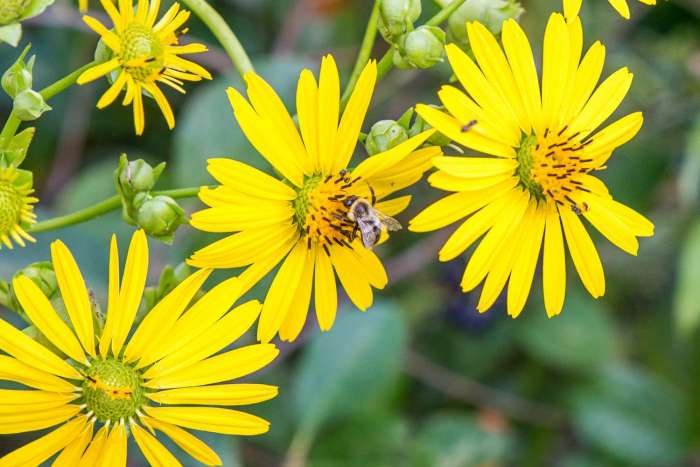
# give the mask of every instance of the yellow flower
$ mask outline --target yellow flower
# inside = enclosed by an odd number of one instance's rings
[[[88,0],[79,0],[79,8],[80,12],[86,12],[88,9]]]
[[[171,130],[175,124],[175,119],[169,103],[157,83],[162,83],[184,94],[184,81],[199,81],[203,78],[211,79],[209,72],[194,62],[184,59],[179,55],[201,53],[207,51],[206,45],[195,43],[179,46],[178,35],[187,30],[178,31],[189,18],[190,12],[181,9],[176,2],[156,24],[156,19],[161,0],[138,0],[135,12],[131,0],[119,0],[117,9],[110,0],[101,0],[102,5],[113,23],[115,29],[109,30],[97,20],[89,16],[82,17],[86,24],[101,36],[102,41],[111,51],[111,58],[85,71],[76,81],[81,85],[109,74],[112,84],[99,100],[96,106],[101,109],[111,104],[125,87],[126,89],[123,105],[133,105],[133,110],[136,133],[141,136],[145,127],[143,104],[143,94],[156,100]]]
[[[584,217],[614,244],[630,254],[637,254],[637,236],[653,236],[653,224],[631,209],[613,200],[606,187],[593,173],[602,170],[615,149],[635,136],[642,124],[642,113],[632,113],[596,132],[597,128],[611,116],[631,87],[632,75],[626,68],[619,69],[596,87],[604,64],[605,48],[600,42],[594,43],[581,60],[583,37],[578,17],[567,23],[559,13],[550,17],[544,39],[541,96],[536,67],[527,37],[514,19],[505,21],[502,34],[505,55],[491,33],[480,23],[468,23],[467,30],[477,63],[453,44],[446,47],[451,67],[468,94],[451,86],[444,86],[438,94],[448,113],[420,104],[416,110],[428,123],[459,144],[493,157],[439,157],[434,161],[438,170],[428,180],[434,187],[454,193],[432,204],[411,221],[410,230],[421,232],[435,230],[469,216],[448,240],[439,253],[440,261],[452,260],[484,236],[470,258],[461,285],[464,292],[470,291],[485,279],[478,307],[483,312],[491,306],[509,281],[507,299],[508,313],[515,317],[520,313],[528,297],[540,251],[543,243],[543,285],[546,310],[550,316],[560,313],[564,300],[566,279],[564,237],[581,280],[593,297],[601,297],[605,291],[604,273],[598,253],[580,218]]]
[[[268,432],[269,422],[249,414],[219,406],[236,406],[264,401],[277,396],[277,387],[254,384],[216,384],[244,376],[265,366],[277,356],[278,350],[272,344],[256,344],[219,353],[242,335],[257,319],[261,306],[256,300],[245,303],[226,313],[240,294],[240,284],[236,278],[223,282],[188,306],[211,271],[202,269],[188,277],[146,314],[130,338],[130,332],[140,305],[148,268],[148,248],[145,234],[138,230],[132,239],[121,280],[116,238],[112,238],[109,267],[109,294],[105,326],[94,319],[92,299],[73,256],[61,241],[54,242],[51,247],[52,260],[67,316],[59,314],[34,282],[22,275],[12,282],[19,302],[36,329],[51,343],[51,348],[45,347],[5,321],[0,320],[0,349],[7,354],[0,356],[0,379],[21,384],[31,389],[0,389],[0,434],[20,433],[61,426],[0,459],[0,466],[38,465],[62,450],[53,466],[97,465],[98,459],[110,459],[113,465],[126,466],[127,429],[151,465],[180,465],[155,435],[157,429],[197,460],[208,465],[221,465],[221,460],[213,450],[183,428],[227,434],[254,435]]]
[[[583,0],[563,0],[564,11],[566,18],[570,20],[578,16],[582,1]],[[618,13],[626,19],[630,19],[630,12],[627,0],[608,0]],[[656,5],[656,0],[638,0],[642,3],[649,5]]]
[[[24,175],[30,173],[13,167],[0,168],[0,250],[3,244],[9,249],[13,248],[12,239],[21,246],[25,247],[25,240],[35,242],[34,238],[27,233],[25,229],[36,222],[36,216],[33,210],[33,204],[38,202],[38,198],[30,196],[34,191],[32,185],[31,178]]]
[[[387,216],[394,216],[408,206],[410,195],[385,200],[391,194],[416,182],[431,165],[430,160],[441,153],[439,147],[415,151],[433,132],[424,132],[389,150],[365,159],[352,170],[348,169],[372,95],[376,79],[376,63],[372,61],[364,69],[343,114],[339,120],[340,83],[336,65],[331,55],[323,58],[318,85],[310,69],[301,72],[297,90],[298,129],[279,97],[261,77],[251,73],[246,76],[248,101],[234,89],[227,90],[235,116],[250,142],[283,177],[282,181],[232,159],[210,159],[208,169],[221,186],[213,189],[203,188],[199,198],[210,207],[194,214],[190,225],[207,232],[237,232],[196,252],[188,262],[198,267],[227,268],[247,267],[240,277],[246,288],[252,286],[282,262],[266,296],[258,328],[258,338],[266,343],[278,332],[283,340],[294,340],[302,329],[309,309],[313,288],[316,313],[321,330],[332,328],[337,308],[336,274],[352,302],[361,310],[366,310],[373,301],[372,287],[382,289],[388,281],[383,265],[373,251],[363,245],[348,214],[350,204],[357,199],[370,201],[374,209]]]

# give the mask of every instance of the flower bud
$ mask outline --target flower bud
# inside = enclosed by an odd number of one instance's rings
[[[13,99],[21,92],[32,87],[32,71],[35,60],[35,56],[32,56],[27,63],[23,61],[31,46],[27,46],[15,62],[3,75],[1,81],[2,87],[9,96]]]
[[[147,311],[151,309],[191,274],[191,268],[184,262],[179,264],[174,268],[170,265],[166,265],[161,272],[157,286],[147,287],[144,292],[144,297]]]
[[[133,198],[137,193],[149,191],[153,188],[165,167],[164,162],[154,167],[141,159],[129,161],[126,154],[121,154],[119,165],[115,173],[115,180],[116,186],[121,195],[129,200]]]
[[[381,0],[379,11],[378,29],[386,41],[392,44],[401,36],[409,31],[413,30],[413,23],[417,20],[421,13],[421,0]]]
[[[55,272],[51,263],[49,262],[38,262],[29,265],[15,274],[15,277],[22,275],[32,280],[40,289],[49,300],[53,299],[58,293],[58,286]]]
[[[23,121],[28,121],[35,120],[41,116],[45,112],[51,110],[51,107],[47,105],[42,96],[37,92],[30,89],[26,89],[17,94],[14,100],[13,111],[17,118]]]
[[[0,306],[10,310],[14,309],[12,301],[12,296],[9,283],[1,279],[0,280]]]
[[[138,225],[149,235],[168,244],[172,243],[173,236],[178,227],[186,221],[185,213],[175,200],[167,196],[160,195],[155,196],[145,193],[138,193],[134,199],[134,208],[136,209],[135,220]]]
[[[14,47],[19,43],[22,31],[20,21],[36,16],[45,10],[55,0],[2,0],[0,3],[0,43],[4,42],[8,43]]]
[[[432,128],[425,120],[420,117],[417,113],[415,120],[413,124],[409,130],[409,136],[412,137]],[[452,143],[450,139],[439,132],[435,132],[432,136],[428,138],[427,143],[438,146],[446,146]],[[436,106],[431,106],[432,107],[438,107]]]
[[[449,17],[447,26],[448,36],[448,41],[455,43],[463,49],[468,51],[469,45],[465,24],[470,21],[478,21],[485,25],[493,34],[500,34],[503,22],[508,19],[518,19],[524,10],[522,6],[518,0],[467,0]]]
[[[382,120],[373,125],[365,141],[365,146],[368,153],[371,156],[388,150],[407,140],[408,136],[406,129],[393,120]]]
[[[446,36],[445,32],[437,26],[421,26],[420,27],[406,34],[399,39],[398,48],[394,53],[394,64],[399,68],[429,68],[438,63],[443,61],[444,47]]]

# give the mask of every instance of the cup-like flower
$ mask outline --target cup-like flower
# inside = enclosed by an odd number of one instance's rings
[[[604,169],[614,150],[634,137],[643,124],[640,111],[623,117],[601,130],[597,130],[614,112],[631,86],[632,74],[625,68],[618,70],[596,87],[604,64],[605,48],[596,41],[581,60],[583,39],[580,20],[575,18],[567,23],[559,13],[550,17],[545,33],[541,91],[531,47],[524,32],[514,20],[505,21],[502,34],[505,54],[492,34],[481,23],[468,23],[467,30],[476,62],[455,45],[447,45],[447,55],[453,70],[467,93],[451,86],[444,86],[438,94],[447,112],[421,104],[416,110],[429,124],[461,145],[493,157],[439,157],[434,161],[439,171],[428,179],[434,187],[453,193],[431,205],[411,221],[409,228],[414,231],[431,231],[468,217],[443,246],[438,257],[444,262],[457,257],[483,236],[469,261],[461,284],[464,291],[469,291],[485,280],[478,307],[483,312],[492,305],[508,282],[507,304],[509,315],[518,316],[527,300],[541,249],[543,244],[543,281],[545,305],[549,316],[559,313],[563,305],[566,283],[564,239],[583,284],[595,298],[605,293],[604,273],[597,251],[581,220],[585,218],[614,244],[630,254],[637,254],[638,237],[653,235],[653,225],[640,214],[613,199],[603,182],[593,174]]]
[[[36,216],[33,210],[34,203],[39,202],[37,198],[30,195],[34,192],[31,173],[11,167],[0,168],[0,250],[4,244],[9,250],[13,248],[13,241],[23,247],[25,246],[25,241],[35,242],[35,239],[26,232],[27,228],[36,222]]]
[[[258,344],[221,352],[246,332],[257,319],[262,306],[256,301],[250,301],[228,311],[241,294],[240,280],[234,278],[221,283],[193,302],[195,295],[212,271],[201,270],[189,276],[147,312],[134,333],[130,333],[141,301],[148,268],[148,249],[145,233],[137,230],[132,239],[121,280],[116,238],[112,238],[109,267],[109,289],[106,323],[95,319],[91,297],[77,264],[67,247],[58,240],[51,245],[52,261],[67,317],[62,317],[34,281],[21,275],[13,279],[13,289],[22,308],[35,327],[53,346],[51,351],[5,321],[0,323],[0,380],[19,383],[27,389],[0,389],[0,434],[20,433],[61,426],[0,459],[0,466],[39,465],[60,451],[53,466],[100,465],[99,460],[107,459],[114,465],[126,466],[128,432],[151,465],[179,465],[178,461],[156,437],[157,430],[197,460],[207,465],[222,465],[221,460],[211,448],[183,428],[226,434],[255,435],[267,432],[270,424],[261,418],[225,407],[257,403],[277,396],[277,387],[254,384],[217,384],[244,376],[269,364],[279,353],[273,344]]]
[[[583,0],[563,0],[564,11],[565,15],[569,19],[573,18],[579,15],[578,14]],[[622,16],[626,19],[630,19],[630,9],[627,0],[608,0],[611,6]],[[638,0],[642,3],[649,5],[656,5],[656,0]]]
[[[180,29],[190,16],[189,12],[180,8],[178,3],[173,4],[161,19],[156,22],[161,0],[138,0],[135,10],[131,0],[119,0],[118,8],[109,0],[100,0],[114,26],[111,31],[97,20],[89,16],[83,18],[86,24],[98,34],[111,52],[111,56],[105,61],[85,71],[76,82],[84,84],[108,74],[112,84],[99,100],[96,106],[101,109],[111,104],[122,90],[126,89],[123,105],[132,105],[136,134],[142,135],[145,124],[143,102],[143,95],[154,98],[164,116],[169,128],[173,128],[175,124],[174,114],[167,99],[157,84],[162,83],[184,94],[183,84],[187,81],[199,81],[203,78],[211,79],[210,73],[198,64],[180,57],[180,55],[202,53],[208,49],[202,44],[194,43],[179,46]]]
[[[321,330],[329,330],[334,322],[337,306],[336,274],[353,303],[365,311],[373,301],[372,287],[382,289],[389,281],[381,261],[370,248],[384,229],[382,221],[408,207],[410,195],[387,199],[390,195],[416,182],[431,165],[431,159],[441,153],[439,148],[417,149],[433,132],[427,131],[388,150],[364,159],[352,171],[349,167],[372,95],[377,75],[376,63],[372,61],[364,69],[343,114],[339,120],[340,83],[336,64],[330,55],[323,58],[318,85],[310,69],[301,73],[297,90],[298,129],[279,97],[261,77],[251,73],[246,76],[248,101],[232,87],[228,92],[235,116],[247,138],[283,177],[283,181],[232,159],[210,159],[209,172],[221,183],[221,187],[201,189],[200,199],[211,208],[193,214],[190,225],[205,232],[237,232],[196,252],[189,261],[192,266],[218,268],[248,268],[238,277],[249,287],[259,281],[281,262],[267,294],[258,328],[258,338],[265,343],[279,333],[283,340],[295,340],[304,325],[314,291],[315,310]],[[366,224],[362,226],[366,238],[362,237],[358,217]],[[350,213],[354,205],[358,207],[357,216]]]

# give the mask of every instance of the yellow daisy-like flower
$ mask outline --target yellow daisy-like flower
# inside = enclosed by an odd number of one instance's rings
[[[184,81],[199,81],[203,78],[211,79],[210,73],[201,66],[179,55],[201,53],[207,51],[206,45],[195,43],[179,45],[179,30],[190,16],[189,11],[182,10],[176,2],[157,23],[156,19],[160,6],[160,0],[139,0],[135,11],[131,0],[118,0],[118,8],[109,0],[100,0],[115,28],[110,30],[97,20],[89,16],[82,17],[85,23],[99,35],[112,54],[110,59],[85,71],[76,81],[81,85],[109,74],[113,82],[96,104],[101,109],[111,104],[122,90],[126,89],[123,105],[132,105],[136,134],[142,135],[145,124],[143,102],[143,94],[155,99],[171,130],[175,124],[175,118],[169,103],[157,83],[162,83],[184,94]]]
[[[570,20],[578,16],[582,1],[583,0],[563,0],[564,12],[566,18]],[[627,0],[608,0],[611,5],[622,16],[626,19],[630,19],[630,12]],[[656,5],[656,0],[638,0],[642,3],[649,5]]]
[[[67,316],[60,315],[34,282],[22,275],[13,281],[13,288],[24,311],[35,327],[52,345],[50,350],[5,321],[0,320],[0,349],[7,354],[0,356],[0,380],[20,383],[30,389],[0,389],[0,434],[20,433],[61,426],[0,459],[0,467],[39,465],[59,452],[53,466],[101,465],[100,460],[109,460],[109,465],[126,466],[127,438],[129,432],[151,465],[181,465],[156,437],[157,429],[195,459],[207,465],[223,465],[217,454],[203,442],[183,428],[226,434],[253,435],[268,432],[269,422],[252,415],[223,407],[257,403],[277,396],[277,387],[254,384],[217,384],[244,376],[269,364],[279,352],[272,344],[251,345],[220,353],[249,329],[259,316],[260,302],[250,301],[228,311],[241,294],[240,282],[235,278],[222,283],[189,305],[212,270],[200,270],[187,278],[148,312],[130,337],[130,332],[141,301],[148,268],[148,248],[145,234],[138,230],[132,239],[121,280],[116,238],[112,239],[109,267],[109,296],[105,326],[95,320],[90,295],[76,262],[67,247],[58,240],[51,245],[52,260]]]
[[[235,160],[211,159],[207,170],[222,185],[214,189],[203,188],[199,198],[210,207],[192,215],[191,225],[206,232],[237,232],[196,252],[189,261],[193,266],[216,268],[247,268],[239,277],[249,288],[269,273],[278,263],[282,263],[267,293],[258,328],[258,338],[265,343],[278,333],[283,340],[295,340],[305,323],[313,289],[316,313],[321,330],[329,330],[333,324],[337,307],[336,274],[352,302],[361,310],[366,310],[373,301],[372,287],[382,289],[388,281],[383,265],[374,252],[364,246],[354,221],[347,215],[355,201],[366,200],[371,209],[387,216],[396,215],[409,205],[410,195],[385,200],[391,194],[416,182],[431,165],[431,159],[440,153],[439,147],[416,150],[433,132],[424,132],[389,150],[365,159],[352,170],[348,169],[372,95],[377,75],[376,63],[372,61],[364,69],[343,114],[339,120],[340,82],[335,62],[330,55],[323,58],[318,85],[310,69],[301,72],[297,90],[298,129],[278,95],[261,77],[251,73],[246,76],[248,101],[234,89],[227,90],[235,117],[251,143],[283,177],[282,181]]]
[[[23,175],[30,173],[11,167],[0,168],[0,250],[4,244],[9,249],[13,248],[12,240],[21,246],[25,247],[25,241],[35,242],[34,238],[27,233],[25,229],[36,222],[36,215],[33,211],[33,204],[39,201],[37,197],[29,196],[34,192],[31,179]]]
[[[581,60],[583,37],[578,17],[567,23],[561,14],[552,14],[545,31],[541,91],[532,51],[526,35],[514,20],[505,21],[502,33],[505,55],[492,34],[481,23],[468,23],[467,29],[476,62],[454,45],[446,46],[449,63],[468,94],[451,86],[444,86],[438,93],[447,113],[425,105],[419,105],[416,110],[428,123],[461,145],[494,157],[438,157],[434,162],[439,171],[428,179],[434,187],[454,193],[428,207],[411,221],[410,230],[421,232],[435,230],[469,216],[448,240],[439,253],[441,262],[455,258],[483,236],[468,263],[461,285],[468,292],[485,280],[478,307],[483,312],[492,305],[508,282],[507,306],[509,314],[515,317],[520,313],[528,297],[541,248],[543,243],[543,285],[546,310],[550,316],[560,313],[564,301],[566,278],[564,238],[581,280],[593,297],[601,297],[605,291],[604,272],[596,249],[581,220],[582,216],[614,244],[630,254],[637,254],[638,236],[653,236],[653,224],[631,209],[613,200],[606,187],[593,173],[602,170],[615,149],[633,138],[641,127],[643,119],[640,112],[632,113],[597,131],[598,127],[612,115],[631,86],[632,75],[626,68],[618,69],[596,88],[604,63],[605,47],[596,41]]]

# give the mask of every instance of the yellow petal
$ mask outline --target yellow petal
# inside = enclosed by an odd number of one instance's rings
[[[83,363],[87,360],[80,344],[73,333],[58,315],[49,301],[38,286],[30,279],[24,276],[20,276],[13,280],[13,288],[19,301],[29,318],[44,336],[61,351],[78,363]]]
[[[82,378],[81,374],[74,368],[31,338],[0,318],[0,350],[2,350],[24,363],[44,372],[67,378],[78,380]]]
[[[630,12],[629,7],[626,0],[609,0],[610,4],[615,8],[618,13],[626,19],[630,19]]]
[[[635,112],[624,117],[609,125],[602,130],[590,137],[591,143],[585,147],[584,152],[585,157],[592,159],[595,166],[599,166],[605,163],[607,159],[616,148],[624,144],[633,138],[641,128],[643,123],[643,117],[641,112]]]
[[[358,79],[351,96],[343,113],[338,130],[337,138],[335,142],[335,158],[331,173],[335,173],[347,167],[350,161],[358,141],[359,134],[368,109],[376,82],[377,74],[376,61],[370,60],[365,66]]]
[[[24,407],[27,411],[33,412],[47,408],[55,408],[66,404],[80,396],[73,393],[60,393],[49,391],[23,390],[0,389],[0,410],[4,413],[11,413],[16,411]]]
[[[149,398],[158,404],[207,405],[224,405],[228,406],[253,404],[269,400],[277,396],[278,392],[278,387],[259,384],[223,384],[219,385],[203,386],[185,388],[179,388],[147,394]]]
[[[88,83],[97,79],[111,72],[120,66],[120,62],[119,58],[112,58],[112,59],[94,66],[90,68],[84,72],[78,77],[77,82],[80,85]]]
[[[169,450],[158,441],[155,437],[151,435],[137,424],[132,422],[130,426],[133,437],[144,456],[151,466],[156,467],[165,467],[180,466],[181,464]]]
[[[51,256],[57,280],[66,309],[78,337],[83,347],[88,354],[95,356],[95,343],[92,316],[92,310],[89,299],[89,294],[84,280],[77,264],[71,253],[63,242],[57,240],[51,244]]]
[[[172,424],[156,420],[152,418],[147,418],[147,424],[158,430],[165,434],[182,449],[195,459],[206,465],[213,466],[218,466],[223,464],[219,456],[208,446],[198,438],[186,431]]]
[[[92,467],[98,465],[98,460],[100,460],[107,437],[109,428],[107,425],[103,425],[97,432],[85,451],[82,456],[78,465],[78,467]]]
[[[109,467],[125,467],[127,458],[127,442],[126,431],[123,420],[114,426],[110,432],[106,440],[100,457],[103,458]]]
[[[294,297],[289,306],[289,310],[282,322],[280,326],[279,333],[281,340],[290,342],[296,339],[304,326],[309,309],[311,297],[312,282],[313,278],[316,246],[312,246],[312,249],[307,248],[303,266],[302,267]]]
[[[366,159],[362,162],[352,171],[352,175],[356,177],[361,177],[367,180],[374,178],[382,178],[388,175],[386,171],[390,170],[405,159],[434,133],[433,129],[419,134],[387,151],[377,154]]]
[[[482,190],[493,186],[506,180],[513,178],[512,174],[504,174],[495,176],[479,178],[467,178],[454,176],[442,171],[437,171],[430,175],[427,180],[430,185],[438,189],[455,192],[462,191],[469,191]]]
[[[256,416],[235,410],[209,407],[156,407],[144,406],[144,411],[151,417],[157,420],[192,429],[224,434],[241,435],[256,435],[266,433],[269,429],[269,422]]]
[[[54,375],[38,369],[9,356],[0,355],[0,380],[11,381],[23,384],[30,387],[47,391],[62,392],[72,392],[76,387],[67,381]]]
[[[571,57],[570,38],[564,18],[561,14],[555,13],[550,16],[545,32],[543,50],[542,95],[542,111],[545,128],[552,130],[557,126],[567,84],[567,78],[569,74]]]
[[[241,295],[247,292],[273,269],[287,254],[297,242],[299,237],[298,229],[294,229],[295,231],[294,235],[286,241],[270,248],[268,253],[260,258],[242,273],[238,276],[241,283]]]
[[[565,16],[567,20],[578,16],[582,2],[582,0],[563,0],[563,7]]]
[[[314,300],[317,319],[321,330],[326,331],[332,327],[335,319],[337,308],[337,289],[335,276],[330,258],[322,248],[316,248],[314,283]]]
[[[120,268],[117,237],[113,234],[110,243],[109,272],[108,297],[106,322],[101,335],[99,345],[99,350],[101,355],[106,356],[109,350],[114,330],[114,324],[118,317],[118,310],[117,308],[119,300],[120,280]]]
[[[58,424],[70,419],[76,415],[82,410],[81,406],[69,404],[44,410],[39,412],[3,413],[0,419],[0,434],[9,434],[20,433],[44,429]]]
[[[439,169],[451,175],[466,178],[478,178],[509,174],[514,175],[518,165],[517,160],[513,159],[466,157],[442,156],[444,157],[436,157],[433,161],[434,165]]]
[[[118,35],[108,29],[98,20],[89,16],[83,16],[83,21],[94,31],[101,36],[101,40],[115,53],[119,53],[121,48],[121,41]]]
[[[403,211],[407,208],[410,203],[411,199],[411,195],[407,195],[388,200],[386,200],[379,202],[375,205],[375,209],[384,214],[388,216],[395,216]]]
[[[514,317],[518,316],[527,302],[540,252],[545,226],[545,216],[546,212],[544,206],[538,206],[535,201],[531,200],[531,206],[522,224],[522,232],[520,248],[513,265],[508,287],[507,302],[508,314]]]
[[[239,191],[250,195],[257,198],[282,200],[285,201],[296,199],[296,192],[290,187],[279,180],[255,168],[236,160],[223,158],[213,158],[207,160],[209,173],[217,180],[224,185],[229,185]]]
[[[52,464],[52,467],[73,467],[77,466],[86,448],[92,439],[93,429],[93,423],[87,423],[82,430],[79,435],[74,438],[62,451]]]
[[[361,311],[365,311],[371,306],[373,299],[372,290],[367,278],[358,272],[363,270],[362,266],[356,256],[344,246],[333,245],[331,248],[331,261],[341,283],[348,295],[350,299]]]
[[[129,75],[126,71],[121,71],[119,75],[112,85],[108,89],[100,98],[97,103],[97,108],[102,109],[113,103],[126,84]]]
[[[364,247],[359,239],[352,242],[352,253],[355,255],[361,266],[360,270],[364,276],[366,276],[369,282],[374,288],[382,289],[388,284],[388,277],[383,265],[377,255],[371,250]]]
[[[318,87],[313,74],[310,70],[304,69],[300,75],[297,87],[296,100],[296,106],[300,130],[307,152],[312,164],[314,171],[321,171],[319,151],[318,153],[319,138],[318,134],[319,130],[318,111],[319,113],[318,94]]]
[[[560,223],[560,219],[556,208],[553,203],[549,203],[546,207],[546,217],[544,241],[543,262],[543,290],[546,313],[550,317],[554,316],[560,313],[563,306],[566,287],[566,274],[564,244]]]
[[[117,309],[118,313],[115,320],[111,345],[113,351],[115,355],[119,354],[128,335],[141,302],[146,280],[149,260],[147,239],[143,230],[139,230],[134,233],[131,241],[126,260]]]
[[[597,203],[598,197],[590,195],[587,199],[588,209],[583,210],[583,214],[590,223],[612,243],[624,251],[632,255],[636,255],[638,250],[639,244],[634,233],[627,224],[626,224],[612,212],[605,207],[605,203]]]
[[[150,380],[145,383],[146,387],[157,389],[164,389],[205,385],[236,379],[256,371],[270,363],[279,354],[279,350],[272,344],[256,344],[229,351],[199,362],[163,377]]]
[[[38,465],[42,463],[69,444],[84,428],[86,421],[85,417],[80,417],[70,421],[59,428],[54,430],[38,439],[25,445],[6,455],[0,459],[0,467],[12,467]]]
[[[334,154],[335,142],[337,137],[340,97],[340,83],[337,66],[332,55],[329,54],[323,57],[320,69],[319,82],[319,109],[318,113],[319,117],[319,154],[322,173],[327,174],[331,173],[331,169],[336,165],[336,154]]]
[[[595,298],[602,296],[605,292],[605,280],[602,265],[596,249],[589,235],[576,214],[568,206],[563,206],[558,209],[561,219],[569,251],[575,266],[584,285],[591,295]]]

